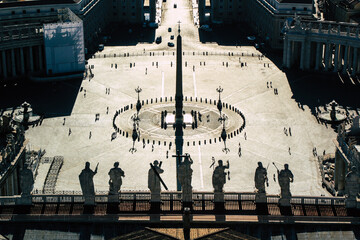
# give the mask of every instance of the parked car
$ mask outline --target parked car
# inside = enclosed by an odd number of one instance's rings
[[[174,43],[170,42],[168,42],[168,46],[170,47],[174,47]]]
[[[209,25],[202,25],[200,28],[200,29],[208,32],[212,31],[212,27],[211,29]]]
[[[158,44],[160,44],[162,41],[162,37],[160,36],[158,37],[157,37],[155,42]]]
[[[151,22],[147,25],[151,28],[158,28],[158,23],[152,22]]]

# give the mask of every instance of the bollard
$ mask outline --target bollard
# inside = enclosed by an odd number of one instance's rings
[[[153,103],[153,99],[151,97],[151,105]]]
[[[210,98],[209,103],[212,104],[212,100]]]
[[[196,103],[198,100],[197,96],[195,99]]]
[[[202,96],[200,99],[200,102],[202,102]]]
[[[165,97],[165,102],[167,102],[167,97]]]
[[[195,146],[195,141],[193,141],[193,146]]]
[[[114,57],[116,57],[116,54],[114,54]]]
[[[147,141],[147,144],[151,143],[150,142],[149,138]]]
[[[221,137],[219,137],[219,142],[221,142]]]
[[[144,100],[142,100],[142,105],[144,105]]]
[[[185,101],[187,101],[187,96],[185,96]]]
[[[211,139],[209,139],[209,144],[211,144]]]
[[[214,105],[216,105],[216,100],[214,100]]]
[[[231,139],[233,137],[233,133],[231,131],[231,135],[230,133]]]
[[[234,106],[232,106],[232,111],[234,111]]]
[[[190,101],[192,101],[192,95],[190,98]]]
[[[170,101],[172,101],[172,95],[170,98]]]
[[[155,145],[155,140],[153,140],[153,145]]]
[[[214,138],[214,143],[216,143],[216,138]]]
[[[157,103],[157,97],[155,100],[155,103]]]
[[[189,142],[187,142],[187,146],[189,146]]]
[[[125,133],[125,132],[123,132],[122,134],[124,137]]]
[[[131,104],[130,106],[131,110],[133,108],[133,104]]]
[[[199,145],[201,145],[201,141],[199,141]]]
[[[226,102],[225,107],[226,105],[226,109],[228,109],[228,104]]]
[[[148,98],[146,101],[146,104],[148,104]]]
[[[129,53],[127,53],[127,57],[129,57]]]
[[[126,138],[128,138],[128,132],[126,132]]]
[[[160,97],[160,102],[162,102],[162,97]]]
[[[205,98],[205,103],[207,103],[207,98]]]
[[[206,145],[206,140],[204,140],[204,145]]]
[[[166,141],[164,141],[164,146],[166,146]]]

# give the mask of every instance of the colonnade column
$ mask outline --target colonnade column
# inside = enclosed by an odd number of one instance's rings
[[[3,50],[2,53],[2,63],[3,67],[2,65],[3,69],[2,69],[3,71],[3,75],[5,79],[7,76],[7,70],[6,61],[5,50]]]
[[[325,62],[324,60],[325,64],[325,70],[326,72],[329,68],[329,64],[330,50],[330,44],[328,43],[324,46],[326,46],[325,49]]]
[[[24,61],[25,63],[24,58],[23,48],[22,47],[18,50],[20,50],[20,56],[21,70],[21,74],[24,74],[25,72],[25,66]]]
[[[338,67],[339,63],[338,65],[339,59],[339,47],[341,47],[337,44],[335,44],[335,48],[334,63],[334,70],[332,71],[336,72],[338,71]]]
[[[286,67],[287,67],[287,52],[288,48],[287,50],[288,43],[288,39],[286,37],[284,40],[283,56],[283,66]]]
[[[39,70],[41,70],[43,65],[42,62],[42,47],[40,46],[38,46],[39,50]]]
[[[29,49],[29,58],[30,72],[33,72],[34,69],[33,60],[32,46],[30,46]]]
[[[291,47],[292,43],[289,39],[287,45],[287,49],[286,53],[287,51],[286,62],[286,67],[289,68],[291,67],[291,61],[290,63],[291,55],[291,49],[292,51]]]
[[[358,65],[358,48],[354,47],[353,58],[352,71],[351,75],[354,76],[356,74]]]
[[[14,49],[11,49],[11,56],[12,70],[12,76],[16,76],[16,72],[15,59]]]
[[[346,73],[346,72],[348,65],[348,60],[349,46],[345,45],[344,47],[345,47],[344,62],[343,68],[342,72],[345,73]]]
[[[303,70],[304,70],[305,53],[305,40],[302,40],[301,43],[301,49],[300,64],[300,69]]]
[[[320,60],[321,60],[320,51],[320,44],[322,44],[318,42],[317,44],[316,51],[316,59],[315,66],[315,70],[319,70]]]

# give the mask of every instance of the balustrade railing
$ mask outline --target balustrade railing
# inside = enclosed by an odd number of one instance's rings
[[[118,196],[118,202],[120,211],[131,212],[142,212],[150,210],[150,201],[151,197],[150,192],[121,192]],[[85,200],[83,196],[80,194],[34,194],[30,196],[33,204],[84,204]],[[239,211],[243,210],[241,205],[244,203],[250,209],[255,206],[255,193],[245,193],[229,192],[224,194],[225,209],[231,211]],[[299,205],[320,205],[341,206],[345,205],[345,197],[332,197],[296,196],[292,196],[291,203]],[[182,207],[181,192],[163,192],[161,195],[161,211],[166,212],[181,211]],[[193,210],[202,212],[214,210],[214,194],[211,192],[193,192]],[[0,206],[13,205],[22,205],[22,200],[21,196],[0,196]],[[109,202],[114,202],[114,198],[108,198],[112,195],[104,194],[95,194],[95,204],[105,204]],[[267,195],[267,204],[277,204],[279,200],[279,195]]]

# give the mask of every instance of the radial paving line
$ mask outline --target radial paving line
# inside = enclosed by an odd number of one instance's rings
[[[196,82],[195,73],[193,70],[193,76],[194,90],[194,96],[197,97],[197,93]]]
[[[201,157],[201,150],[199,145],[198,148],[198,153],[199,163],[200,175],[200,179],[201,189],[205,188],[204,187],[203,176],[202,166]]]
[[[164,97],[164,72],[162,72],[162,89],[161,96]]]

